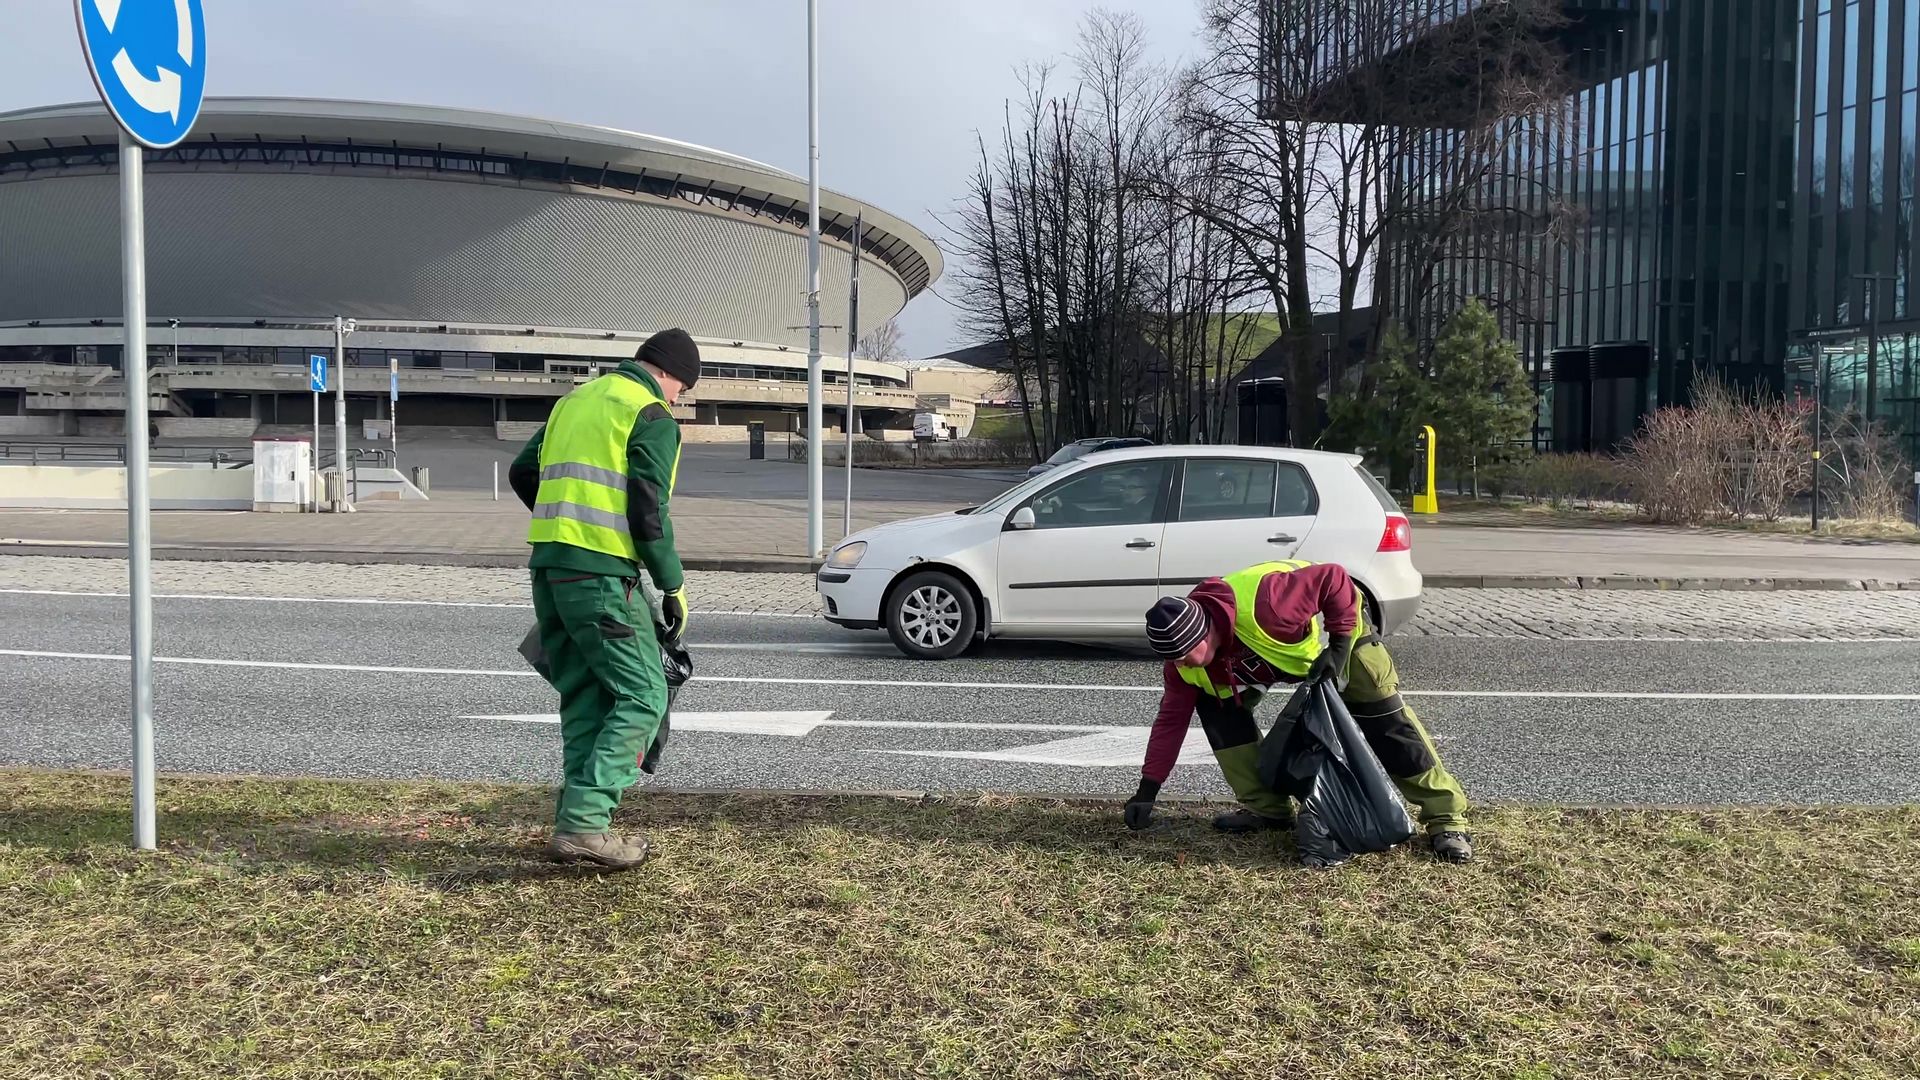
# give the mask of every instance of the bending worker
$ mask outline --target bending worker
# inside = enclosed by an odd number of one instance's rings
[[[1164,658],[1163,697],[1150,735],[1139,788],[1125,807],[1125,823],[1134,830],[1147,827],[1156,797],[1176,761],[1196,710],[1219,766],[1243,809],[1216,817],[1214,827],[1233,834],[1292,827],[1293,815],[1289,797],[1264,785],[1256,774],[1261,734],[1253,710],[1264,693],[1274,685],[1326,678],[1345,679],[1342,699],[1403,796],[1416,806],[1435,856],[1457,864],[1473,859],[1466,798],[1457,780],[1445,769],[1426,730],[1398,693],[1398,675],[1391,656],[1365,616],[1358,589],[1342,566],[1276,561],[1203,582],[1184,598],[1164,597],[1147,615],[1148,638],[1156,654]]]
[[[639,752],[651,745],[666,713],[667,689],[653,616],[644,597],[633,599],[641,564],[661,593],[663,630],[676,642],[685,632],[688,616],[683,573],[668,509],[680,457],[680,431],[668,407],[701,376],[698,346],[685,331],[673,328],[648,338],[631,361],[575,389],[555,404],[548,421],[517,456],[508,473],[512,489],[534,514],[528,533],[534,609],[550,682],[560,694],[563,778],[548,856],[559,863],[589,862],[618,870],[641,863],[650,846],[644,836],[620,837],[611,832],[611,816],[624,791],[637,780]]]

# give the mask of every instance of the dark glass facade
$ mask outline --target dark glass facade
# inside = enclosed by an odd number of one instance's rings
[[[1915,216],[1915,144],[1920,141],[1920,0],[1806,0],[1798,26],[1800,47],[1807,60],[1800,72],[1795,247],[1802,259],[1791,290],[1791,308],[1797,329],[1828,331],[1822,346],[1827,372],[1826,401],[1832,408],[1852,408],[1894,424],[1907,432],[1909,451],[1920,450],[1920,302],[1914,291],[1920,268]],[[1810,393],[1814,374],[1802,370],[1794,378]],[[1796,346],[1796,358],[1810,359],[1811,348]]]
[[[1646,407],[1683,401],[1701,372],[1741,386],[1791,391],[1809,332],[1827,330],[1844,339],[1830,343],[1829,404],[1860,409],[1920,436],[1920,302],[1916,301],[1915,143],[1920,139],[1920,0],[1562,0],[1567,25],[1554,31],[1574,88],[1565,120],[1544,131],[1508,131],[1512,167],[1494,174],[1485,201],[1513,210],[1504,227],[1461,237],[1423,278],[1418,261],[1388,250],[1376,288],[1422,337],[1471,295],[1489,299],[1520,343],[1542,392],[1541,442],[1552,437],[1555,394],[1601,395],[1598,382],[1572,388],[1573,377],[1623,380],[1626,429]],[[1432,0],[1436,34],[1488,15],[1491,5]],[[1436,124],[1407,134],[1438,154],[1461,134]],[[1419,200],[1413,177],[1401,176],[1402,198]]]

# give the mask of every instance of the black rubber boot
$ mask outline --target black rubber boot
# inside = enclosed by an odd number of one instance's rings
[[[1292,817],[1277,818],[1261,815],[1245,809],[1241,809],[1216,816],[1213,821],[1213,827],[1218,831],[1230,834],[1246,834],[1259,832],[1291,829],[1294,824]]]
[[[1432,834],[1430,838],[1431,849],[1435,857],[1441,861],[1456,864],[1464,864],[1474,861],[1475,854],[1471,834],[1452,830]]]

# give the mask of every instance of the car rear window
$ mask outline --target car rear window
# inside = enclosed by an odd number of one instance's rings
[[[1384,485],[1362,465],[1355,465],[1355,471],[1374,495],[1383,509],[1390,514],[1402,513],[1401,509],[1394,498]]]

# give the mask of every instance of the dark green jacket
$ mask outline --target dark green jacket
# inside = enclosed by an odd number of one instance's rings
[[[636,422],[628,442],[628,521],[641,563],[645,565],[653,584],[662,591],[678,590],[684,583],[684,571],[675,547],[674,531],[668,507],[680,445],[679,427],[670,414],[650,415],[652,407]],[[536,543],[528,565],[533,568],[631,578],[639,575],[635,561],[562,543]],[[509,482],[516,495],[531,511],[539,489],[540,453],[546,430],[544,424],[517,456],[509,468]],[[614,373],[638,381],[658,396],[663,396],[656,380],[637,363],[631,360],[621,363]]]

